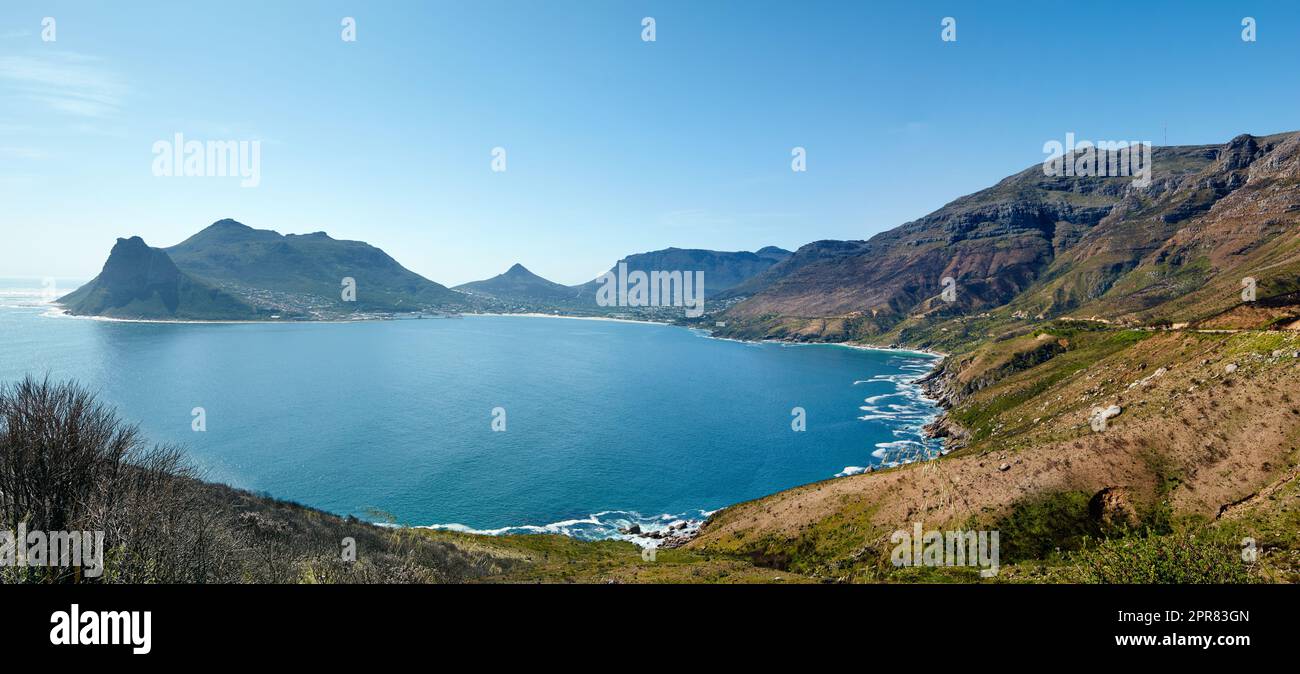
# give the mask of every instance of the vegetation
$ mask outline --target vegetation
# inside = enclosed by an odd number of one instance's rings
[[[1252,568],[1241,561],[1242,547],[1224,539],[1212,530],[1204,530],[1159,536],[1128,536],[1099,542],[1082,550],[1074,556],[1073,578],[1079,582],[1117,584],[1205,584],[1237,584],[1253,582]]]
[[[0,566],[0,583],[401,582],[459,581],[504,571],[510,561],[470,551],[405,530],[386,529],[198,480],[177,447],[149,445],[136,427],[125,423],[81,386],[28,379],[0,389],[0,520],[4,529],[50,532],[79,531],[104,532],[104,574],[88,578],[82,569],[63,566]],[[345,538],[356,542],[357,560],[351,563],[341,560]]]

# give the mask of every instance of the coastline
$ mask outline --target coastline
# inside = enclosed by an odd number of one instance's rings
[[[416,320],[372,317],[345,320],[333,319],[298,320],[281,320],[277,319],[255,320],[211,319],[143,319],[74,314],[70,313],[59,304],[50,302],[42,316],[52,318],[63,318],[104,322],[152,324],[199,325],[285,325],[308,324],[342,324],[399,320]],[[32,308],[39,308],[43,305],[32,305]]]
[[[402,318],[394,316],[368,316],[346,319],[274,319],[252,320],[218,319],[156,319],[111,317],[107,316],[71,314],[59,303],[31,304],[31,308],[45,308],[44,316],[52,318],[64,318],[108,322],[154,324],[199,325],[281,325],[342,324],[418,320],[439,320],[482,316],[495,317],[551,318],[577,320],[585,320],[681,327],[669,322],[581,315],[549,314],[538,312],[505,313],[487,312],[475,312],[451,314],[444,316],[422,316],[418,318]]]
[[[598,316],[570,315],[566,314],[548,314],[540,312],[503,313],[491,312],[474,312],[461,314],[459,316],[468,317],[482,316],[495,317],[550,318],[576,320],[584,320],[652,325],[674,327],[686,327],[667,322],[635,319],[618,318]]]
[[[46,303],[45,305],[33,304],[33,308],[47,307],[43,316],[54,318],[66,318],[106,322],[193,325],[341,324],[411,320],[437,320],[451,318],[484,317],[512,317],[581,320],[677,327],[699,332],[712,339],[751,344],[769,343],[790,346],[832,346],[865,350],[893,352],[918,355],[942,359],[946,358],[949,354],[922,347],[912,348],[890,345],[877,345],[853,342],[802,342],[790,340],[770,339],[758,340],[715,336],[710,329],[663,321],[595,316],[533,312],[504,313],[500,312],[472,312],[417,318],[399,318],[387,316],[370,316],[348,319],[289,319],[241,320],[219,319],[144,319],[72,314],[57,303]]]

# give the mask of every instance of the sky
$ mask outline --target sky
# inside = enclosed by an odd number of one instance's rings
[[[517,262],[556,282],[588,281],[627,254],[669,247],[750,250],[773,244],[789,249],[820,239],[863,239],[911,220],[1045,159],[1043,144],[1072,132],[1080,139],[1201,144],[1300,128],[1300,2],[932,2],[525,0],[473,1],[37,2],[9,0],[0,5],[0,277],[91,278],[118,237],[140,235],[152,246],[171,246],[222,217],[285,233],[325,232],[378,245],[410,269],[447,286],[493,276]],[[155,146],[179,134],[186,140],[258,142],[258,183],[250,187],[238,176],[160,176]],[[1256,41],[1241,39],[1246,16],[1255,18]],[[806,152],[806,171],[791,170],[795,147]],[[955,19],[956,41],[943,40],[944,17]],[[355,19],[355,41],[344,41],[344,16]],[[643,40],[645,17],[654,18],[654,41]],[[492,170],[496,147],[504,150],[504,171]]]

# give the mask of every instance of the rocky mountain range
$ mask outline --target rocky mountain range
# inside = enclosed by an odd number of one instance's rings
[[[150,248],[139,237],[120,239],[99,277],[59,301],[70,314],[158,320],[249,320],[272,319],[314,320],[387,315],[476,311],[542,311],[590,314],[636,311],[625,307],[600,307],[596,301],[597,280],[571,287],[554,283],[517,264],[496,277],[448,288],[406,269],[382,250],[363,242],[334,239],[324,232],[297,235],[253,228],[231,219],[219,220],[179,244],[166,248]],[[685,270],[705,272],[705,293],[718,293],[752,278],[789,256],[789,251],[770,246],[755,252],[727,252],[673,248],[631,255],[613,265],[627,264],[628,271]],[[681,307],[651,308],[645,317],[669,321],[681,314]],[[344,285],[351,280],[355,294],[345,300]]]
[[[1243,279],[1253,279],[1259,299],[1287,296],[1297,290],[1300,253],[1300,133],[1289,133],[1260,137],[1243,135],[1221,145],[1154,148],[1151,184],[1137,187],[1132,177],[1057,177],[1045,175],[1040,163],[985,189],[961,198],[920,219],[863,241],[819,241],[803,246],[789,258],[730,291],[747,298],[725,313],[727,336],[818,340],[885,339],[922,345],[934,341],[936,326],[990,312],[993,318],[1087,316],[1136,325],[1161,320],[1189,322],[1209,321],[1239,304]],[[953,300],[944,299],[945,278],[952,279]],[[1263,311],[1258,320],[1275,320],[1274,312]]]
[[[1132,177],[1047,176],[1039,163],[926,216],[863,241],[816,241],[791,252],[774,247],[740,253],[674,248],[628,255],[610,269],[704,271],[706,297],[720,313],[722,336],[827,341],[854,340],[936,346],[1026,322],[1063,317],[1095,318],[1130,325],[1170,322],[1249,327],[1289,318],[1300,278],[1300,134],[1242,135],[1224,144],[1154,148],[1149,184],[1137,185]],[[568,287],[539,277],[518,263],[499,276],[450,289],[406,269],[381,250],[362,242],[334,240],[324,232],[287,236],[222,219],[176,246],[147,254],[124,250],[110,272],[64,301],[72,313],[150,317],[335,317],[341,314],[495,309],[594,312],[598,281]],[[137,276],[151,274],[158,301],[143,301]],[[351,277],[358,286],[355,304],[340,301],[340,282]],[[157,269],[128,273],[124,266],[154,259]],[[1241,307],[1242,284],[1248,284],[1260,301]],[[205,303],[194,299],[208,288],[221,292]]]

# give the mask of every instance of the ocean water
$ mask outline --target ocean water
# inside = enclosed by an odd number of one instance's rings
[[[714,339],[701,332],[670,326],[556,318],[469,316],[465,318],[324,324],[178,324],[118,322],[58,316],[36,282],[0,281],[0,382],[30,374],[80,381],[156,442],[180,443],[207,478],[331,511],[376,520],[382,512],[401,524],[499,532],[556,532],[587,538],[616,536],[619,528],[635,522],[647,531],[699,520],[711,510],[797,485],[934,454],[939,446],[919,433],[936,411],[911,382],[934,366],[932,356],[841,347],[745,343]],[[192,410],[202,407],[207,431],[192,431]],[[806,412],[806,432],[791,430],[796,406]],[[504,409],[505,432],[493,431],[494,408]]]

